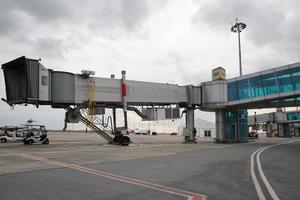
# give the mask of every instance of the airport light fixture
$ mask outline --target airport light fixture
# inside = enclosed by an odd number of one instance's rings
[[[241,56],[241,49],[240,36],[240,32],[244,29],[246,28],[246,24],[241,22],[238,22],[238,18],[236,18],[236,23],[231,27],[231,31],[235,33],[237,32],[238,34],[238,38],[239,54],[239,62],[240,76],[242,76],[242,71]]]

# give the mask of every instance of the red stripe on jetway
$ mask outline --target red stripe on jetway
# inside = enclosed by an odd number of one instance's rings
[[[122,83],[122,96],[127,96],[127,88],[125,83]]]

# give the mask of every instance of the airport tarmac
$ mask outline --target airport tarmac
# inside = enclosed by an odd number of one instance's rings
[[[214,144],[211,139],[200,139],[198,144],[182,144],[183,138],[179,136],[160,135],[156,136],[131,136],[133,143],[129,147],[109,145],[96,134],[52,132],[49,135],[50,145],[24,145],[20,143],[12,143],[0,144],[0,200],[26,199],[30,200],[41,199],[85,199],[89,200],[100,199],[126,199],[187,199],[191,200],[210,199],[259,199],[259,195],[271,200],[274,193],[280,199],[297,199],[300,195],[300,176],[298,172],[300,151],[300,140],[294,138],[284,139],[261,139],[255,142],[239,144]],[[264,172],[262,177],[259,165]],[[265,183],[266,179],[273,190]],[[256,176],[257,182],[252,180]]]

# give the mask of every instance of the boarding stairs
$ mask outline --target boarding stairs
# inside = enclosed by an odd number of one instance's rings
[[[129,137],[121,135],[118,135],[113,131],[112,126],[109,126],[109,119],[106,124],[103,117],[102,121],[99,117],[95,116],[93,121],[90,121],[88,118],[88,113],[87,109],[81,109],[81,112],[80,121],[88,127],[93,131],[99,135],[103,138],[110,144],[115,144],[122,145],[126,146],[129,145],[130,141]],[[73,108],[69,107],[65,109],[68,111],[69,111]],[[114,137],[110,136],[109,131],[113,136],[114,134]]]

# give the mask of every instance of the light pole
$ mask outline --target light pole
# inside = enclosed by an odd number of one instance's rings
[[[241,22],[238,22],[238,18],[236,18],[236,23],[231,27],[231,31],[235,33],[238,32],[238,37],[239,53],[239,64],[240,72],[240,76],[242,76],[242,71],[241,56],[241,49],[240,36],[240,32],[244,29],[246,28],[246,24]]]

